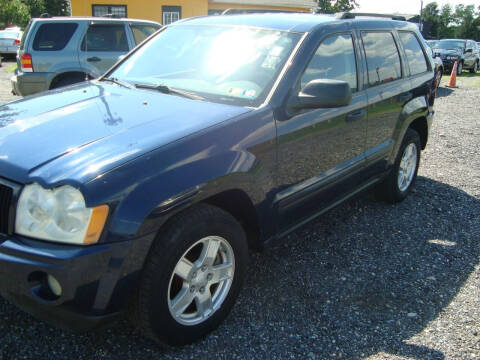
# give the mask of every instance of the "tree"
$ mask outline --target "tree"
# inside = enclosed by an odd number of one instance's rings
[[[14,25],[21,26],[25,26],[30,18],[29,7],[25,4],[19,0],[0,0],[0,23],[2,27]]]
[[[45,11],[49,14],[53,16],[66,16],[70,15],[70,8],[69,1],[67,0],[45,0]]]
[[[317,0],[318,5],[316,11],[318,13],[333,13],[353,10],[354,8],[358,6],[356,0]]]
[[[455,7],[455,11],[453,15],[454,22],[457,25],[454,31],[455,37],[460,38],[468,39],[475,38],[478,32],[474,25],[475,15],[475,9],[473,5],[464,6],[463,4],[460,4]]]
[[[426,5],[422,12],[424,24],[424,36],[427,38],[439,38],[439,11],[437,2],[433,2]],[[428,27],[428,32],[427,30]]]
[[[45,4],[44,0],[23,0],[24,4],[28,6],[30,15],[32,17],[39,17],[41,14],[45,12]]]
[[[454,37],[453,30],[453,28],[449,25],[451,25],[454,19],[452,12],[452,8],[450,4],[446,4],[444,5],[443,5],[440,12],[438,30],[438,37],[439,39],[446,38],[450,38]]]

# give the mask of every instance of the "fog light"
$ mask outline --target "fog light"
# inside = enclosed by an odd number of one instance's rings
[[[54,295],[59,296],[62,294],[62,288],[60,284],[57,280],[56,278],[49,274],[48,274],[47,278],[48,284],[50,289]]]

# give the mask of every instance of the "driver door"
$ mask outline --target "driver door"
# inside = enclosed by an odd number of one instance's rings
[[[314,215],[345,195],[346,191],[352,188],[345,183],[352,179],[352,175],[360,170],[365,161],[364,155],[367,129],[366,96],[365,91],[359,91],[357,76],[357,59],[353,34],[348,32],[327,36],[321,42],[298,82],[296,92],[300,91],[309,81],[316,79],[334,79],[349,82],[353,95],[349,105],[337,108],[305,109],[282,121],[277,121],[278,143],[278,187],[283,190],[277,193],[275,201],[278,207],[278,230],[282,233],[301,221]],[[361,179],[354,179],[356,183]]]

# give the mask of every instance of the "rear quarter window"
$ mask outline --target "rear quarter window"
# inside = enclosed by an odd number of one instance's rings
[[[427,71],[428,67],[426,58],[421,46],[417,38],[414,33],[410,32],[399,32],[399,36],[404,48],[410,70],[411,75],[421,74]]]
[[[47,23],[40,25],[34,39],[33,45],[33,49],[37,51],[58,51],[64,49],[68,43],[78,26],[78,23],[67,22],[69,23]]]
[[[373,86],[392,81],[401,78],[401,64],[399,52],[394,39],[392,33],[388,32],[362,32],[362,36],[367,62],[369,86]]]

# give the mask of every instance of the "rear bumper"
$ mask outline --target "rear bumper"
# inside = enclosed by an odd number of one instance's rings
[[[54,74],[46,73],[24,73],[20,72],[11,78],[12,91],[16,94],[21,96],[25,96],[33,94],[44,91],[49,89],[49,85]]]
[[[143,238],[116,243],[102,244],[86,247],[53,244],[27,239],[9,238],[0,243],[0,293],[19,307],[40,319],[45,320],[59,327],[82,331],[97,327],[118,317],[130,296],[136,289],[138,276],[143,265],[143,258],[146,254],[138,251],[138,246],[151,239]],[[48,274],[53,276],[61,286],[61,294],[56,296],[47,279]]]

